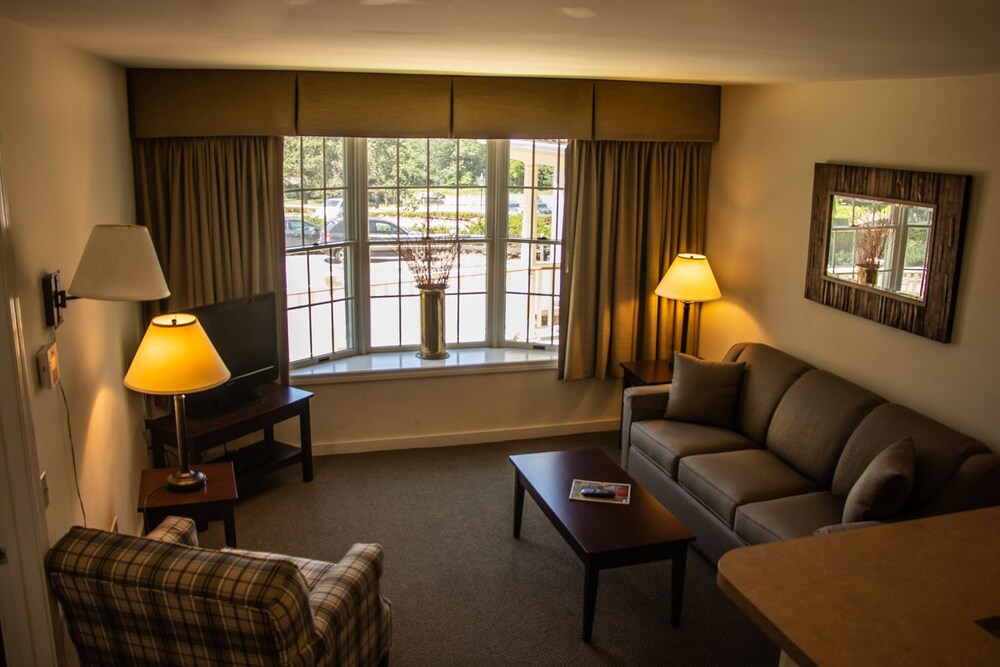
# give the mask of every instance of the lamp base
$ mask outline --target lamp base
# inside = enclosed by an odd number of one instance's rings
[[[167,479],[167,486],[171,491],[180,492],[188,492],[197,490],[203,487],[206,483],[207,477],[203,472],[192,470],[177,470],[170,474]]]

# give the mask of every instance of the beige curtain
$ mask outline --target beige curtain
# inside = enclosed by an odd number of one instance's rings
[[[171,294],[170,298],[149,305],[147,316],[272,291],[276,294],[282,381],[287,384],[287,335],[285,304],[282,167],[283,143],[282,137],[213,137],[134,140],[134,161],[138,222],[149,227]]]
[[[679,342],[680,304],[657,297],[653,292],[676,253],[703,251],[711,143],[677,143],[573,141],[568,148],[563,273],[560,305],[561,335],[559,355],[559,378],[568,380],[622,375],[619,362],[637,359],[669,359]],[[689,330],[690,341],[698,340],[698,308],[694,306]],[[697,350],[696,344],[687,348],[694,354]]]

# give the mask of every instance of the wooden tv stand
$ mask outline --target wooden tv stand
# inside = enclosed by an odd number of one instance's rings
[[[212,459],[211,461],[232,461],[238,479],[252,483],[267,473],[301,461],[303,481],[312,481],[313,467],[309,403],[313,394],[306,390],[274,384],[266,384],[256,388],[261,399],[211,418],[201,419],[187,417],[188,444],[192,464],[202,463],[205,451],[259,431],[263,431],[263,440]],[[171,413],[163,416],[145,420],[151,435],[151,446],[154,468],[167,467],[164,451],[165,446],[176,447],[175,419]],[[274,439],[274,424],[297,416],[299,420],[301,449]]]

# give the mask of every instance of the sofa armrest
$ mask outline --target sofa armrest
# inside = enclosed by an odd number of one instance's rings
[[[663,418],[665,413],[671,387],[670,384],[630,387],[624,391],[623,396],[621,427],[621,466],[627,469],[630,444],[630,434],[631,426],[634,422],[650,419]]]
[[[313,586],[309,597],[317,634],[326,645],[326,654],[332,658],[329,664],[377,665],[388,652],[391,641],[391,607],[389,601],[381,596],[379,581],[383,567],[383,552],[380,544],[355,544],[340,561]]]
[[[193,520],[186,517],[168,516],[153,530],[146,537],[147,539],[190,546],[198,546],[196,525]]]

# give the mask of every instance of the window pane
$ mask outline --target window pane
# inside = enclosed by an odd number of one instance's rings
[[[341,300],[343,301],[336,301],[333,306],[333,318],[334,352],[342,352],[352,347],[352,336],[350,335],[351,329],[348,324],[351,320],[349,318],[349,309],[353,301]]]
[[[515,292],[526,293],[528,290],[529,279],[528,278],[529,269],[527,260],[530,255],[527,244],[515,243],[507,243],[506,284],[506,288],[508,292]]]
[[[448,283],[455,286],[457,290],[463,293],[481,292],[485,293],[487,289],[487,245],[483,243],[462,243]]]
[[[398,346],[400,342],[399,298],[372,298],[370,302],[371,316],[371,341],[372,347],[379,347]]]
[[[401,345],[418,345],[421,339],[420,332],[420,300],[419,296],[405,296],[400,299],[402,334]],[[446,306],[446,317],[447,315],[447,304]]]
[[[399,261],[397,246],[372,246],[368,249],[370,253],[369,262],[369,292],[371,297],[396,296],[400,295],[401,272],[405,271],[405,276],[409,279],[409,272],[404,262]]]
[[[453,139],[431,139],[429,143],[430,181],[430,186],[457,186],[457,168],[456,163],[458,152],[458,141]]]
[[[427,186],[428,180],[427,139],[401,139],[399,149],[399,170],[400,174],[399,183],[402,187],[411,186]]]
[[[310,347],[311,339],[308,310],[304,308],[288,310],[287,315],[289,354],[290,362],[310,358]]]
[[[301,306],[308,305],[309,292],[308,273],[308,257],[304,254],[295,254],[293,255],[286,255],[285,260],[287,304],[289,309]]]
[[[283,186],[285,190],[296,190],[301,189],[302,185],[300,163],[299,164],[301,140],[297,137],[285,137],[284,142],[283,167]]]
[[[310,311],[312,334],[312,351],[311,356],[315,357],[331,353],[333,349],[332,313],[330,303],[317,306],[313,306]]]
[[[396,139],[369,139],[367,143],[368,149],[368,186],[373,187],[396,186],[398,181],[397,176],[397,166],[398,144]]]
[[[344,147],[342,138],[325,138],[325,188],[343,188],[345,184],[344,177]]]
[[[311,188],[320,189],[324,187],[324,180],[323,137],[303,137],[301,141],[302,153],[301,162],[302,166],[301,177],[301,188]]]
[[[368,214],[369,218],[377,218],[395,221],[399,216],[397,189],[369,189],[368,194]]]
[[[458,297],[458,342],[469,343],[486,341],[487,301],[485,294],[463,294]]]
[[[475,186],[482,187],[485,183],[485,179],[487,155],[487,143],[483,141],[472,139],[462,139],[459,143],[459,157],[458,171],[459,185],[467,187]]]
[[[529,319],[530,323],[529,342],[545,344],[554,344],[558,340],[554,340],[553,327],[553,300],[551,296],[531,295],[529,299]]]
[[[527,315],[528,309],[528,297],[525,295],[508,293],[506,297],[505,320],[505,339],[510,341],[519,342],[528,342],[528,337]]]

